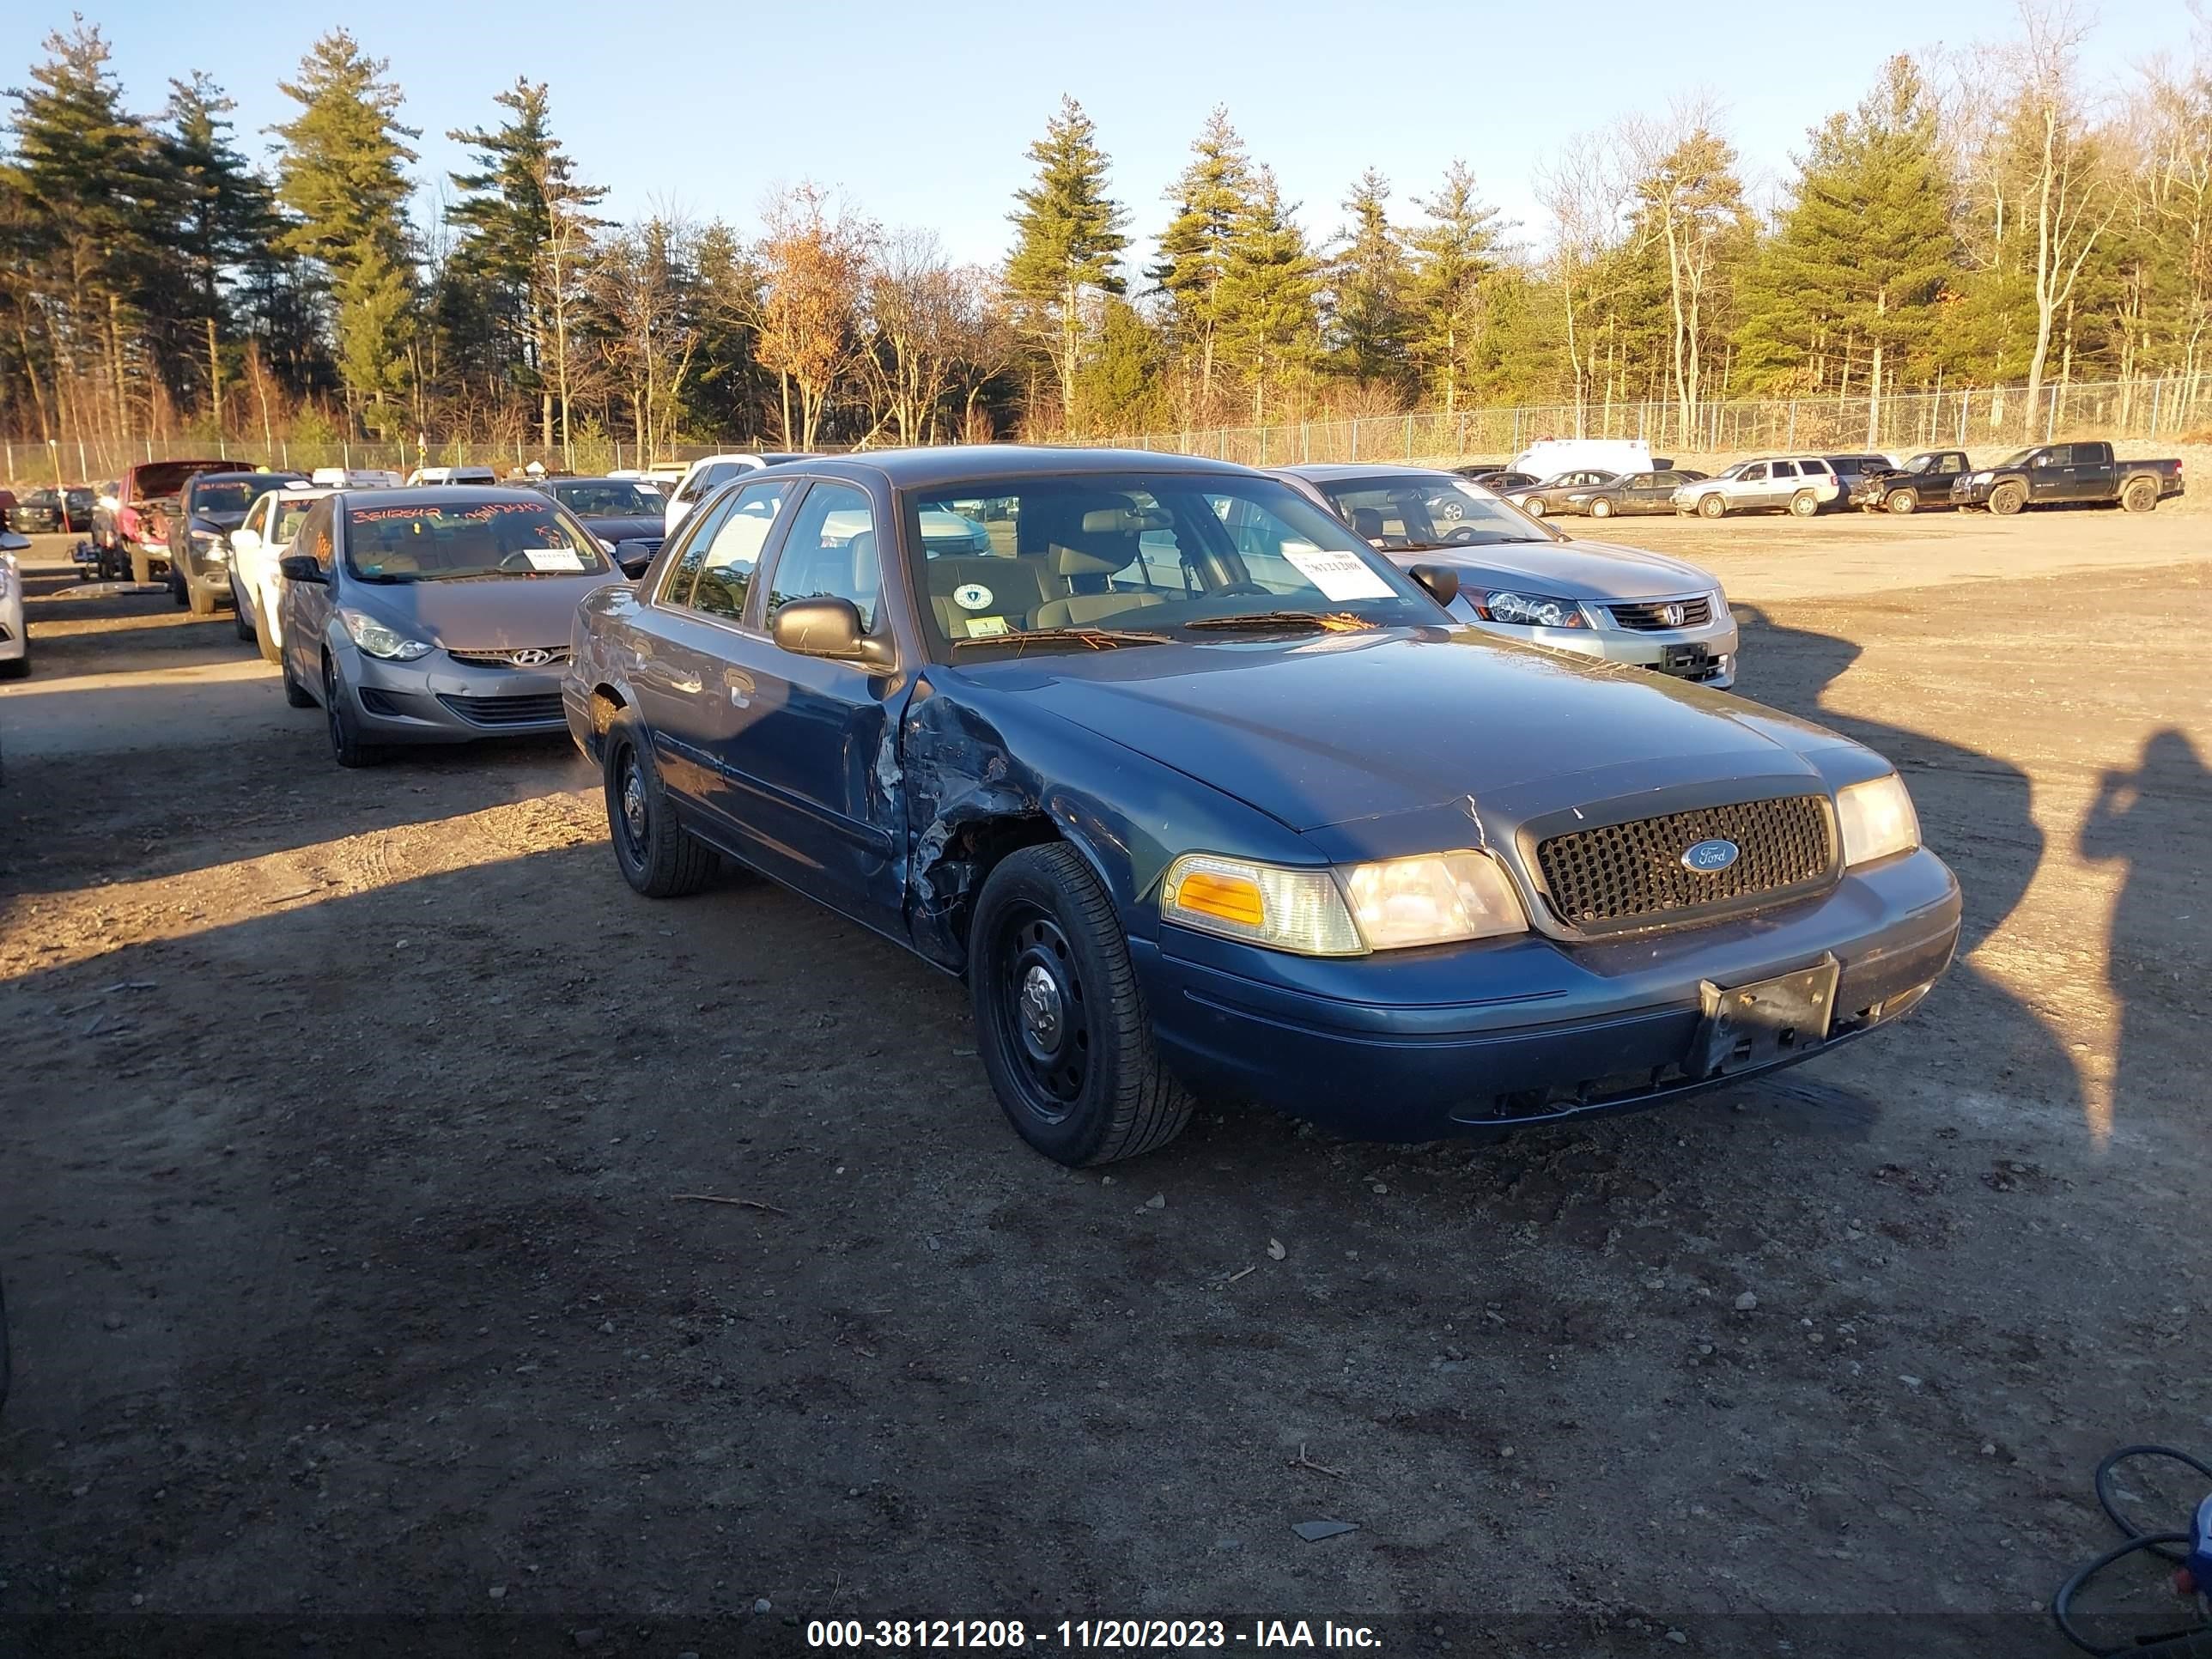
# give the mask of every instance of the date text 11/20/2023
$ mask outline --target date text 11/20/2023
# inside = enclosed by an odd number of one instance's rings
[[[1247,1623],[1211,1620],[1084,1620],[1031,1626],[1019,1620],[811,1620],[806,1626],[807,1646],[818,1649],[968,1649],[1010,1650],[1055,1647],[1077,1650],[1320,1649],[1380,1650],[1382,1642],[1372,1627],[1325,1620],[1254,1620]]]

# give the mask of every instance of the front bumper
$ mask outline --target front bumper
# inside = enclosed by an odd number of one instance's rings
[[[233,599],[228,560],[217,560],[197,550],[180,551],[172,561],[172,568],[180,580],[189,588],[209,596],[221,605],[228,605]]]
[[[1483,622],[1459,601],[1454,602],[1453,614],[1468,625],[1500,638],[1664,673],[1725,690],[1734,684],[1740,633],[1732,616],[1723,612],[1701,627],[1650,631],[1607,627],[1556,629]],[[1593,601],[1583,608],[1604,615],[1604,606]]]
[[[364,737],[379,743],[460,743],[493,738],[560,733],[568,730],[561,706],[561,668],[556,663],[543,670],[479,666],[456,661],[441,649],[411,664],[381,660],[348,647],[342,660],[343,690]]]
[[[1948,966],[1960,933],[1960,891],[1947,866],[1924,849],[1850,874],[1828,894],[1724,923],[1592,944],[1565,944],[1533,934],[1465,945],[1330,961],[1297,957],[1174,928],[1131,945],[1164,1058],[1200,1086],[1266,1102],[1361,1139],[1396,1141],[1498,1133],[1516,1127],[1648,1107],[1828,1052],[1906,1012]],[[1840,963],[1833,1024],[1826,1040],[1801,1045],[1788,1060],[1711,1076],[1689,1073],[1702,1030],[1701,983],[1738,988],[1817,965],[1829,953]]]

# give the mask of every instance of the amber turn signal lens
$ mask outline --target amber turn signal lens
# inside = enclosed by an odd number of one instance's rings
[[[1265,915],[1263,897],[1256,884],[1246,878],[1200,870],[1187,872],[1177,885],[1176,902],[1182,909],[1210,916],[1243,927],[1258,928],[1263,924]]]

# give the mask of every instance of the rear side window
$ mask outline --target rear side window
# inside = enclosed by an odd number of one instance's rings
[[[779,478],[732,492],[729,507],[714,526],[710,542],[702,537],[705,550],[690,604],[694,610],[733,621],[742,617],[762,550],[794,481]]]
[[[1772,464],[1771,473],[1776,479],[1792,478],[1800,475],[1797,465],[1789,461],[1778,461]]]

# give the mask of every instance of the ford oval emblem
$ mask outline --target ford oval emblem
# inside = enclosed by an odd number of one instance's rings
[[[1711,838],[1698,842],[1687,848],[1681,856],[1680,862],[1690,870],[1701,873],[1717,873],[1731,866],[1738,859],[1741,852],[1736,843],[1723,838]]]

